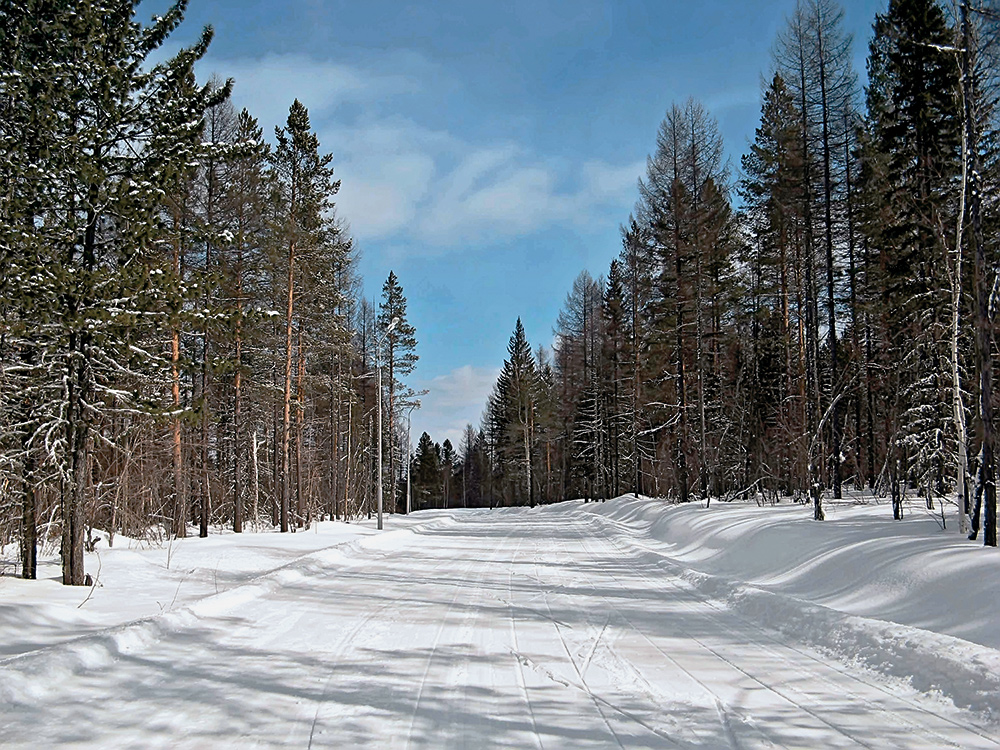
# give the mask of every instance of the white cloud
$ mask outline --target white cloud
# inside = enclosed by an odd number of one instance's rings
[[[334,148],[336,173],[342,181],[342,188],[337,201],[339,214],[350,222],[353,233],[363,239],[387,239],[412,230],[419,207],[427,201],[438,172],[437,155],[450,149],[452,139],[446,134],[429,131],[404,118],[381,119],[363,126],[328,123],[320,129],[321,144]]]
[[[559,167],[514,147],[471,150],[444,181],[444,189],[429,196],[429,210],[418,212],[421,217],[418,232],[433,245],[448,247],[463,243],[522,235],[556,224],[586,225],[607,218],[615,219],[634,200],[636,183],[644,168],[644,163],[617,166],[598,161],[587,162],[578,167]]]
[[[338,214],[350,221],[354,233],[367,239],[377,239],[395,236],[413,224],[417,211],[418,202],[427,194],[435,169],[433,160],[425,154],[409,153],[384,158],[378,163],[379,170],[368,172],[357,170],[357,175],[350,169],[338,169],[339,176],[346,182],[338,201]]]
[[[411,437],[415,446],[421,432],[427,431],[435,441],[441,443],[448,438],[457,451],[460,447],[465,426],[470,423],[478,428],[480,417],[499,372],[499,368],[481,368],[465,365],[421,384],[418,388],[427,388],[430,392],[421,399],[421,408],[413,412]]]
[[[441,72],[414,54],[393,52],[367,66],[352,66],[295,55],[273,55],[233,60],[207,59],[202,70],[235,77],[234,103],[257,116],[268,135],[285,119],[292,98],[298,97],[308,109],[324,150],[333,151],[335,168],[342,184],[337,210],[360,240],[394,241],[421,247],[420,253],[438,254],[473,244],[520,236],[558,224],[579,225],[618,220],[635,198],[635,183],[645,167],[643,163],[617,165],[595,160],[576,165],[554,162],[514,143],[471,143],[448,131],[432,129],[386,110],[400,111],[403,98],[440,82]]]
[[[343,104],[372,102],[417,90],[420,82],[411,76],[376,68],[368,69],[315,59],[297,54],[269,54],[259,58],[226,59],[213,57],[210,53],[198,66],[201,74],[217,74],[220,78],[234,78],[233,102],[239,108],[246,107],[261,123],[268,135],[273,131],[273,127],[284,123],[293,100],[297,98],[309,109],[313,125]]]
[[[639,177],[645,175],[646,167],[645,159],[623,166],[615,166],[602,161],[589,161],[583,165],[582,170],[586,194],[593,200],[617,201],[624,192],[637,197],[637,185]]]

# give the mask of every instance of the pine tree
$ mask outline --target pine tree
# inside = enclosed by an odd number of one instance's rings
[[[246,507],[245,488],[249,484],[250,462],[248,443],[255,441],[264,415],[255,412],[246,420],[246,377],[254,374],[251,367],[252,359],[247,357],[247,340],[260,333],[260,322],[254,312],[254,304],[262,302],[265,279],[262,272],[267,243],[266,206],[271,190],[267,177],[267,164],[270,148],[263,140],[263,133],[256,119],[245,109],[238,114],[233,137],[243,148],[226,159],[223,170],[223,182],[230,213],[229,231],[233,240],[221,262],[224,292],[230,301],[230,321],[232,328],[231,368],[232,408],[232,449],[233,531],[242,532]]]
[[[276,230],[281,238],[286,274],[285,299],[285,340],[281,448],[281,491],[280,522],[283,533],[289,531],[289,514],[292,488],[291,483],[293,348],[301,338],[296,317],[296,291],[303,283],[297,272],[303,255],[313,252],[323,241],[333,197],[339,189],[339,182],[333,179],[332,154],[320,155],[318,137],[312,132],[307,109],[296,99],[291,106],[285,127],[275,129],[277,145],[271,160],[276,186]],[[297,525],[304,524],[300,473],[296,471]],[[297,426],[301,427],[301,418],[297,416]],[[301,370],[301,346],[298,366]]]

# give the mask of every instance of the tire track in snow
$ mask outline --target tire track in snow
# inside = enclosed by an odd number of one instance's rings
[[[469,611],[463,619],[463,629],[470,620],[474,621],[481,617],[481,609],[475,605],[483,599],[483,581],[500,555],[506,543],[513,534],[515,526],[511,528],[501,543],[497,544],[488,563],[472,559],[464,570],[462,578],[467,579],[472,577],[468,575],[478,564],[481,570],[473,587],[472,598],[469,603]],[[441,621],[426,662],[414,707],[411,716],[407,738],[406,747],[409,748],[413,740],[414,730],[421,703],[435,657],[450,614],[456,603],[463,587],[456,583],[455,592]],[[441,565],[452,564],[453,560],[449,559]]]
[[[625,748],[624,744],[612,725],[601,705],[602,702],[606,703],[618,712],[647,729],[657,736],[670,740],[645,722],[602,699],[595,695],[587,683],[583,673],[573,656],[560,627],[560,622],[556,619],[552,610],[547,591],[543,589],[542,594],[549,613],[549,619],[552,623],[555,631],[568,660],[572,666],[580,683],[579,688],[589,696],[605,724],[621,750]],[[539,582],[537,560],[535,559],[535,577]]]
[[[810,709],[800,700],[795,700],[774,685],[750,673],[701,639],[686,630],[681,630],[683,637],[696,643],[715,657],[762,687],[783,699],[796,708],[806,713],[818,721],[859,745],[870,750],[876,750],[876,747],[865,742],[843,727],[835,724]],[[637,575],[653,585],[653,589],[666,593],[682,594],[674,599],[691,613],[695,610],[684,602],[685,596],[690,596],[693,592],[684,590],[671,579],[664,581],[672,587],[673,592],[666,591],[659,580],[650,578],[636,569]],[[717,704],[724,727],[728,726],[730,732],[732,731],[724,710],[725,705],[719,696],[713,693],[713,697]],[[806,672],[800,668],[798,673],[812,680],[820,676],[820,672],[812,673]],[[609,542],[619,552],[626,552],[611,537],[604,537],[604,541]],[[812,655],[801,654],[824,668],[826,663]],[[676,662],[643,634],[644,638],[663,655]],[[770,649],[772,654],[781,662],[788,662],[785,658]],[[842,687],[827,680],[827,683],[835,688],[835,692],[840,692]],[[809,697],[794,688],[787,689],[805,698]],[[908,728],[919,728],[912,723]],[[961,747],[949,742],[952,747]],[[883,709],[878,709],[883,713],[889,713]],[[862,701],[866,705],[871,706],[867,701]],[[897,697],[890,693],[886,693],[892,697]],[[622,590],[628,590],[624,585]],[[714,621],[719,622],[717,616]]]
[[[535,713],[533,708],[524,674],[525,658],[520,653],[520,647],[517,636],[516,621],[513,602],[514,596],[513,581],[514,571],[518,555],[524,542],[524,536],[521,536],[511,558],[510,566],[508,570],[508,587],[510,626],[510,634],[513,646],[511,653],[515,660],[517,665],[516,669],[518,680],[530,718],[536,745],[540,750],[544,750]]]
[[[605,596],[597,594],[628,628],[653,648],[671,664],[707,693],[717,714],[731,750],[739,750],[741,746],[736,737],[721,697],[702,680],[654,642],[625,615],[618,606]],[[637,680],[646,685],[646,693],[654,705],[660,693],[656,688],[631,661],[612,647],[608,647],[609,652],[617,662],[630,671]],[[699,747],[669,736],[631,715],[625,714],[637,721],[658,736],[668,740],[680,747]],[[577,538],[585,552],[592,557],[585,534],[577,529]],[[591,656],[596,652],[597,640],[591,648]],[[754,728],[762,735],[768,735],[759,728]],[[612,574],[614,580],[620,584],[620,580]],[[610,613],[604,627],[610,622]]]
[[[674,573],[668,571],[669,579],[654,579],[647,575],[639,573],[645,580],[654,582],[656,588],[665,593],[664,583],[685,597],[693,596],[716,613],[714,618],[718,623],[722,617],[730,617],[756,632],[761,639],[771,646],[766,646],[759,641],[757,645],[763,648],[780,660],[786,659],[778,649],[790,651],[821,667],[819,672],[799,672],[811,680],[817,678],[837,691],[843,693],[843,686],[833,680],[825,673],[828,669],[866,688],[879,692],[892,700],[900,702],[920,714],[932,716],[964,732],[970,732],[1000,748],[1000,741],[990,736],[974,725],[959,722],[928,707],[917,703],[882,685],[868,680],[838,664],[836,655],[831,656],[832,661],[827,661],[791,643],[783,642],[776,637],[773,630],[754,621],[697,591],[696,587],[685,582]],[[886,708],[874,706],[856,692],[848,692],[849,696],[857,699],[882,714],[892,723],[924,733],[933,732],[931,728],[915,723]],[[602,528],[603,538],[621,552],[627,554],[636,552],[654,554],[669,566],[681,566],[665,556],[641,545],[633,544],[626,538],[625,542],[632,550],[623,549],[619,541],[620,537],[608,535],[606,528]],[[934,733],[934,739],[947,745],[961,750],[964,746]]]
[[[629,617],[622,612],[620,608],[606,597],[601,596],[605,601],[619,616],[627,626],[663,657],[703,689],[710,699],[718,715],[720,724],[732,750],[739,750],[741,745],[732,727],[726,703],[719,694],[693,672],[682,664],[633,623]],[[680,633],[684,638],[693,642],[733,669],[749,678],[760,686],[774,693],[794,707],[803,711],[831,729],[847,737],[860,746],[875,750],[871,746],[844,732],[804,706],[764,683],[727,659],[687,631],[682,629]],[[784,746],[777,737],[755,726],[755,730],[768,738],[774,744]],[[609,574],[620,585],[620,589],[634,599],[631,590],[613,573]],[[583,546],[590,553],[586,535],[581,530],[580,539]],[[647,581],[652,580],[645,576],[641,576]]]
[[[340,637],[339,647],[326,655],[333,659],[339,657],[353,645],[355,637],[361,634],[365,627],[383,613],[398,606],[398,602],[394,600],[387,600],[375,610],[371,611]],[[317,705],[310,729],[307,750],[312,749],[317,728],[320,724],[320,714],[325,704],[325,700],[331,682],[338,670],[331,669],[325,681],[321,694],[317,700]],[[443,561],[433,568],[434,574],[446,567],[450,561]]]
[[[332,658],[339,657],[354,645],[355,637],[361,634],[365,627],[385,612],[398,607],[398,601],[391,599],[385,602],[375,610],[368,613],[345,633],[340,636],[338,648],[327,654]],[[318,699],[316,709],[311,723],[307,748],[311,749],[314,743],[317,729],[322,724],[321,715],[330,684],[337,672],[336,668],[330,670]],[[411,527],[387,533],[415,534],[453,526],[457,522],[453,516],[448,516],[431,520]],[[374,543],[367,546],[359,546],[358,550],[363,551],[368,560],[389,560],[389,554],[381,550]],[[432,567],[431,572],[435,577],[438,572],[453,567],[453,560],[447,558],[441,560],[438,564]],[[419,582],[428,576],[408,575],[407,579],[412,582]],[[364,538],[372,540],[385,539],[386,534],[382,534]],[[361,560],[354,560],[355,567],[362,567]]]
[[[340,657],[354,640],[370,622],[387,610],[396,606],[396,602],[388,601],[364,617],[353,627],[343,635],[339,648],[327,655],[331,658]],[[307,749],[311,750],[313,746],[316,730],[320,722],[320,714],[324,705],[331,681],[336,673],[336,669],[331,669],[324,683],[323,688],[318,698],[314,716],[310,728]]]

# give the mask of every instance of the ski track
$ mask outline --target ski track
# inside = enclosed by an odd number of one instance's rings
[[[574,658],[560,627],[560,622],[552,611],[547,591],[543,589],[542,594],[554,629],[567,659],[573,668],[582,691],[590,697],[603,722],[619,747],[623,750],[625,746],[612,725],[598,697],[590,689],[579,666]],[[534,563],[536,580],[541,580],[538,574],[538,561],[536,556]]]
[[[410,720],[408,735],[406,739],[406,748],[410,747],[413,739],[422,737],[415,731],[422,701],[429,683],[429,675],[449,618],[461,594],[461,586],[455,585],[455,592],[441,621],[425,665]],[[480,566],[472,592],[469,610],[463,617],[460,626],[454,630],[457,636],[472,635],[475,630],[468,625],[481,617],[482,608],[473,606],[482,599],[483,583],[513,532],[509,531],[503,543],[497,545],[488,563]],[[471,574],[476,565],[473,560],[464,569],[467,578]],[[452,684],[449,680],[444,684]],[[461,641],[460,637],[455,639]]]
[[[396,605],[392,600],[385,602],[358,620],[356,624],[343,635],[340,641],[340,645],[331,655],[339,656],[350,647],[354,645],[355,638],[361,634],[367,625]],[[317,727],[320,726],[320,715],[325,703],[326,694],[330,683],[336,672],[331,670],[324,683],[323,692],[316,701],[316,709],[310,729],[308,745],[309,750],[313,747]],[[434,572],[445,569],[448,565],[447,561],[441,561],[434,567]]]
[[[230,606],[194,608],[192,616],[173,619],[133,647],[47,674],[55,650],[0,662],[0,675],[51,683],[14,704],[0,703],[0,747],[279,747],[508,748],[653,748],[755,750],[762,748],[1000,748],[992,729],[977,724],[974,716],[894,681],[827,657],[708,598],[678,574],[679,564],[644,546],[629,527],[575,508],[561,513],[506,509],[447,515],[400,533],[373,536],[352,547],[349,565],[337,556],[308,555],[285,567],[279,585],[252,584],[228,594]]]

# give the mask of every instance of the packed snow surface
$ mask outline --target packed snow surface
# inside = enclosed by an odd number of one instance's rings
[[[366,525],[324,523],[297,534],[227,534],[150,546],[120,538],[88,555],[88,572],[100,572],[92,590],[0,576],[0,747],[128,747],[729,748],[1000,748],[1000,661],[997,602],[988,593],[1000,567],[999,555],[939,529],[932,517],[921,513],[893,523],[885,506],[832,506],[826,523],[813,522],[804,506],[692,505],[674,508],[644,497],[603,503],[573,502],[533,509],[435,511],[388,518],[385,532]]]

